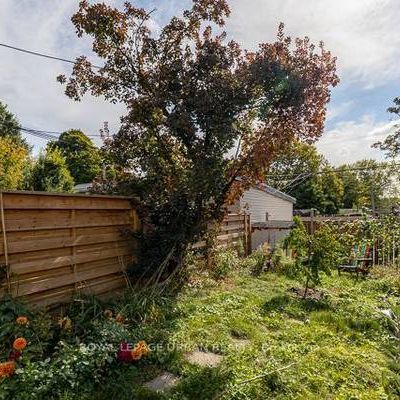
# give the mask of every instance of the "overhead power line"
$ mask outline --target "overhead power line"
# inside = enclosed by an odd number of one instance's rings
[[[48,59],[61,61],[64,62],[72,64],[77,64],[77,62],[73,60],[68,59],[54,56],[38,52],[25,49],[17,47],[2,43],[0,43],[0,46],[9,49],[27,54],[36,56]],[[92,67],[97,69],[101,69],[102,67],[96,65],[92,65]]]
[[[400,167],[400,163],[390,163],[386,165],[379,165],[372,167],[354,167],[342,169],[333,169],[325,171],[321,171],[311,172],[307,174],[310,176],[321,175],[333,173],[342,173],[354,171],[367,171],[374,170],[385,169],[396,166]],[[304,172],[297,174],[268,174],[267,177],[271,179],[284,178],[290,179],[291,178],[296,178],[304,174]]]
[[[37,130],[39,129],[28,128],[20,125],[19,129],[23,132],[30,135],[46,140],[59,140],[59,138],[64,132],[53,131]],[[96,135],[91,135],[85,134],[85,136],[90,137],[97,138],[102,138],[103,136],[98,134]],[[1,129],[1,124],[0,127]]]

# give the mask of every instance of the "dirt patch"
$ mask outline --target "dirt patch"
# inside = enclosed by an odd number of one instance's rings
[[[210,368],[216,367],[220,364],[223,358],[223,356],[214,353],[208,352],[199,351],[195,351],[193,352],[185,355],[185,359],[191,363],[194,364],[205,367],[212,367]]]
[[[158,392],[165,392],[169,390],[178,384],[180,380],[178,377],[168,372],[164,372],[152,380],[146,383],[144,386],[153,391]]]
[[[319,301],[325,298],[325,293],[319,290],[311,288],[308,289],[306,295],[305,294],[305,289],[303,288],[297,288],[293,287],[288,290],[292,295],[299,298]]]

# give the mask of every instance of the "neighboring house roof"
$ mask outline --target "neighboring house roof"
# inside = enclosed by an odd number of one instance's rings
[[[268,185],[263,183],[259,183],[258,185],[252,185],[253,188],[263,191],[271,195],[276,197],[290,202],[294,204],[296,203],[296,199],[295,198]],[[242,181],[244,180],[240,177],[236,178],[237,181]]]
[[[91,183],[86,183],[78,184],[74,186],[75,192],[80,193],[85,193],[89,192],[92,187],[92,183],[90,182]]]
[[[256,188],[265,192],[271,195],[290,202],[294,204],[296,203],[296,199],[293,197],[270,186],[262,183],[255,187]]]

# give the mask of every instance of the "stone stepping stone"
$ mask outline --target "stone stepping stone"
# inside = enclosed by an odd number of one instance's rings
[[[224,356],[209,352],[197,351],[193,352],[185,355],[185,359],[189,362],[203,367],[212,367],[210,368],[216,367],[220,364]]]
[[[179,383],[180,379],[176,376],[168,372],[164,372],[152,380],[146,383],[145,384],[144,386],[153,391],[158,392],[165,392],[171,389]]]

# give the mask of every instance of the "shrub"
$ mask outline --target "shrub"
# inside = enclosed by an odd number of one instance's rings
[[[237,251],[233,249],[226,249],[222,250],[218,250],[214,253],[213,262],[211,268],[211,273],[214,279],[222,279],[228,276],[233,270],[237,269],[240,265],[240,260],[238,256]]]

